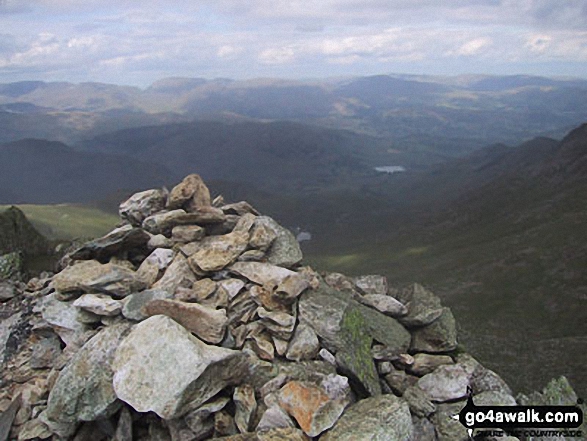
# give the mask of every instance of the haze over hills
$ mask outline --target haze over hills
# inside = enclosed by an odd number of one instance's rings
[[[289,120],[351,130],[388,139],[402,149],[424,150],[443,156],[458,156],[492,143],[503,142],[513,145],[540,134],[558,137],[582,122],[587,114],[587,80],[564,80],[527,76],[492,77],[487,76],[437,77],[431,76],[379,75],[368,77],[306,81],[263,79],[243,81],[171,78],[158,81],[146,89],[97,83],[67,83],[21,82],[0,85],[0,117],[5,128],[0,135],[0,141],[12,141],[22,138],[28,128],[33,132],[26,135],[72,143],[117,130],[148,125],[188,121],[197,118],[229,120]]]

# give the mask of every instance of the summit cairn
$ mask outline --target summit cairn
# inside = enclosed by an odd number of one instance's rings
[[[121,225],[104,237],[88,242],[64,258],[62,271],[54,275],[46,274],[21,286],[18,295],[3,304],[0,343],[2,373],[0,439],[35,440],[166,440],[177,441],[223,439],[228,441],[271,440],[467,440],[467,431],[451,417],[464,406],[468,389],[494,403],[517,403],[504,380],[458,349],[454,316],[434,294],[417,284],[402,290],[389,288],[385,277],[373,275],[352,278],[336,273],[318,273],[302,263],[302,252],[293,234],[245,202],[225,204],[220,196],[213,200],[201,177],[191,174],[171,190],[156,189],[139,192],[120,205]]]

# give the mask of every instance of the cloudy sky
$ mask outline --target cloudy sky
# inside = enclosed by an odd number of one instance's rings
[[[0,82],[36,79],[50,81],[96,81],[145,86],[158,79],[169,76],[246,78],[265,77],[300,78],[391,73],[437,74],[487,73],[492,74],[528,74],[587,77],[587,0],[315,0],[176,0],[168,2],[153,0],[0,0]]]

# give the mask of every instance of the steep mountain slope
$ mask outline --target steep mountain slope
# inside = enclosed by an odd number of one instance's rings
[[[412,202],[388,211],[375,220],[357,213],[351,218],[306,245],[306,254],[315,256],[315,264],[336,266],[348,272],[359,273],[367,268],[384,273],[394,282],[400,285],[419,279],[438,290],[453,309],[461,324],[464,345],[479,354],[521,389],[529,389],[555,373],[569,375],[582,394],[587,392],[587,376],[584,369],[587,359],[584,348],[587,343],[587,276],[584,269],[587,265],[587,210],[583,201],[587,190],[587,125],[583,125],[559,142],[541,138],[514,148],[495,146],[429,175],[388,183],[384,191],[401,193],[404,201],[413,196]],[[386,225],[384,232],[376,226]]]
[[[199,121],[194,123],[146,127],[126,130],[98,137],[85,145],[89,151],[116,152],[139,158],[147,158],[174,171],[174,179],[197,170],[206,180],[224,180],[251,183],[275,193],[292,190],[308,190],[318,187],[342,185],[354,179],[374,174],[373,166],[385,164],[390,154],[386,151],[387,143],[383,140],[346,131],[328,129],[288,122],[256,123],[227,123]]]
[[[89,153],[76,151],[62,143],[43,140],[28,139],[0,145],[0,180],[1,196],[8,199],[0,199],[0,203],[47,203],[70,202],[88,202],[120,189],[132,190],[151,185],[163,185],[166,181],[166,170],[161,166],[128,158],[118,155]]]

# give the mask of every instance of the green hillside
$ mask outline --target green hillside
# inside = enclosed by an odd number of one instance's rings
[[[93,208],[76,205],[65,204],[51,205],[36,205],[26,204],[18,206],[37,230],[50,240],[71,240],[77,238],[89,238],[101,236],[111,230],[119,221],[118,216]],[[0,211],[9,207],[7,206],[0,206]]]

